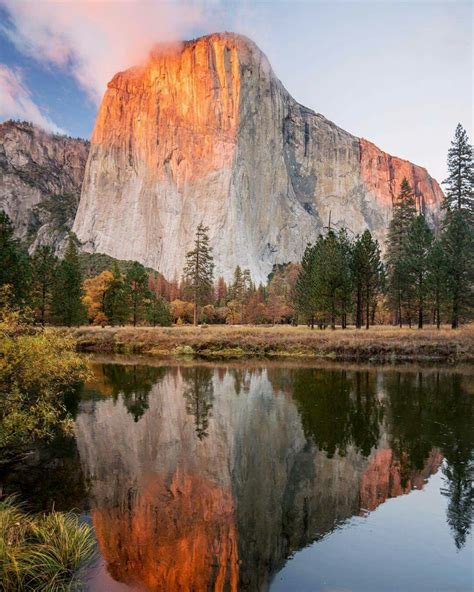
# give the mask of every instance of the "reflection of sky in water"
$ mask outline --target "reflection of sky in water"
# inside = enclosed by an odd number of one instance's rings
[[[432,476],[423,491],[412,491],[410,495],[391,499],[364,518],[354,517],[323,539],[298,552],[275,577],[270,588],[272,592],[346,592],[391,592],[432,591],[469,592],[473,587],[473,546],[472,535],[461,550],[457,551],[449,528],[446,521],[447,498],[439,493],[444,484],[443,472],[439,471],[436,475]]]
[[[24,499],[36,500],[41,510],[50,494],[60,509],[79,507],[95,529],[101,555],[88,573],[88,592],[159,591],[251,591],[294,592],[429,592],[470,592],[472,581],[472,537],[469,533],[472,504],[468,466],[474,438],[470,420],[474,402],[469,390],[470,376],[457,372],[423,371],[296,367],[273,363],[263,367],[206,364],[168,367],[146,366],[141,363],[94,365],[94,377],[85,387],[76,406],[76,441],[57,443],[35,469],[31,464],[10,478],[5,491],[18,491]]]

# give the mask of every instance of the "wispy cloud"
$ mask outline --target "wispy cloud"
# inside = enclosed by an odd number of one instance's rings
[[[156,42],[173,41],[192,35],[195,28],[209,24],[209,8],[202,3],[185,0],[166,2],[159,0],[63,0],[59,2],[44,0],[35,3],[23,0],[0,0],[0,5],[7,10],[9,22],[3,25],[2,30],[21,52],[47,65],[59,66],[72,74],[94,102],[99,102],[109,81],[116,72],[136,64],[143,60]]]
[[[64,131],[53,122],[49,117],[44,114],[33,100],[30,92],[24,83],[20,70],[10,68],[4,64],[0,64],[0,118],[5,119],[9,118],[25,120],[32,122],[50,132],[64,133]]]

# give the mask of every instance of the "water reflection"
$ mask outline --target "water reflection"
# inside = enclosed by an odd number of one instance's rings
[[[462,547],[469,531],[473,505],[469,469],[474,440],[471,428],[472,402],[461,374],[437,372],[354,371],[305,368],[228,368],[204,366],[161,368],[142,366],[103,365],[95,367],[95,380],[88,387],[76,421],[76,435],[83,471],[91,483],[92,519],[109,572],[118,581],[150,590],[264,590],[292,553],[321,538],[351,518],[372,511],[387,500],[424,487],[427,479],[443,465],[445,484],[443,492],[449,499],[447,519],[457,547]]]

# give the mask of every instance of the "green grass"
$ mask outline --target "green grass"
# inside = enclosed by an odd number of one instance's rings
[[[0,501],[0,590],[15,592],[64,592],[78,588],[78,571],[91,560],[94,554],[95,543],[91,528],[85,524],[81,524],[77,516],[71,512],[63,513],[54,511],[49,514],[32,515],[25,512],[13,496]]]

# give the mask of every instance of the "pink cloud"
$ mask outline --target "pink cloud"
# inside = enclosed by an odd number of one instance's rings
[[[29,91],[23,82],[21,72],[17,69],[12,69],[4,64],[0,64],[0,119],[9,119],[7,118],[26,120],[34,123],[48,131],[58,133],[65,133],[52,120],[43,113],[33,100]]]
[[[10,15],[11,26],[4,27],[4,31],[19,50],[43,63],[66,68],[77,80],[94,102],[99,103],[108,82],[116,72],[125,69],[142,61],[156,42],[173,41],[192,35],[193,28],[209,22],[203,5],[184,0],[169,2],[142,0],[63,0],[59,2],[44,0],[35,3],[23,0],[0,0]]]

